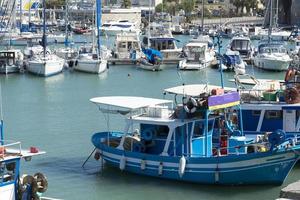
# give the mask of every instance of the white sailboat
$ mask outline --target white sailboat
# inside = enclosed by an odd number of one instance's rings
[[[92,53],[86,52],[88,53],[83,53],[79,54],[79,56],[75,64],[74,69],[79,71],[91,73],[95,73],[99,74],[102,73],[107,70],[107,59],[103,58],[101,51],[100,34],[97,34],[97,50],[94,50],[94,47]],[[101,2],[100,0],[96,0],[96,12],[97,32],[100,33],[101,21]],[[95,32],[94,30],[93,33]]]
[[[64,64],[64,60],[55,55],[50,52],[47,52],[46,47],[47,43],[46,28],[45,4],[45,0],[43,0],[43,41],[42,39],[43,47],[43,53],[41,54],[34,55],[32,59],[28,62],[27,70],[32,73],[35,74],[42,76],[49,76],[57,74],[61,72],[62,72]]]

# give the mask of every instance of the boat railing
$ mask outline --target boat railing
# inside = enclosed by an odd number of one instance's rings
[[[0,159],[3,159],[8,156],[14,156],[21,155],[21,142],[18,142],[10,140],[0,140]]]
[[[285,103],[284,95],[283,91],[274,90],[256,89],[240,89],[238,90],[241,98],[241,102],[244,103],[263,104],[269,103],[276,104],[281,104]]]

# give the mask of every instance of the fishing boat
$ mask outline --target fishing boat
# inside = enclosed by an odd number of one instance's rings
[[[102,73],[108,69],[107,59],[104,58],[101,53],[101,47],[100,34],[97,34],[97,49],[96,51],[93,47],[92,49],[92,53],[80,53],[78,58],[75,64],[74,69],[79,71],[98,74]],[[101,21],[101,2],[102,1],[98,0],[96,2],[96,15],[97,21],[96,19],[97,27],[97,32],[100,33]],[[93,38],[94,38],[94,34],[93,33]],[[95,31],[92,32],[94,33]],[[93,46],[94,48],[94,43]]]
[[[225,54],[223,56],[222,66],[222,70],[229,71],[233,71],[237,74],[245,74],[246,72],[245,66],[246,66],[244,61],[242,59],[240,55],[239,51],[237,51],[227,50]]]
[[[62,72],[64,64],[64,60],[55,55],[50,52],[47,52],[46,45],[47,47],[46,25],[46,21],[45,17],[46,13],[46,8],[45,0],[43,0],[43,40],[42,38],[43,53],[41,54],[34,55],[31,60],[28,61],[28,65],[27,68],[28,72],[41,76],[45,76],[45,77],[54,75]]]
[[[14,73],[19,72],[22,67],[23,69],[23,61],[24,57],[22,52],[20,51],[22,50],[14,49],[10,49],[8,50],[0,50],[0,73],[6,74],[10,73]]]
[[[227,92],[219,87],[209,93],[197,91],[193,91],[194,96],[180,87],[166,89],[165,93],[175,95],[175,104],[170,100],[141,97],[121,96],[95,97],[90,100],[106,115],[113,114],[122,114],[125,119],[125,127],[123,131],[111,130],[95,133],[91,140],[97,150],[96,154],[107,164],[122,170],[138,174],[182,181],[186,181],[207,184],[235,185],[244,184],[282,184],[290,171],[299,158],[299,152],[300,146],[285,138],[285,134],[279,131],[271,132],[264,141],[244,136],[243,127],[239,125],[241,118],[237,119],[235,114],[240,112],[240,97],[238,92],[231,91]],[[176,98],[180,94],[182,98]]]
[[[183,48],[183,54],[185,58],[183,60],[179,61],[178,68],[181,70],[198,70],[206,68],[212,66],[216,62],[214,49],[213,47],[213,43],[209,38],[209,36],[200,36],[196,38],[189,41]]]
[[[125,33],[118,34],[116,35],[115,40],[114,46],[112,52],[112,56],[113,57],[108,60],[114,64],[129,64],[136,63],[142,56],[143,55],[142,50],[140,43],[139,35],[135,33],[129,33],[123,32]]]
[[[254,47],[252,46],[250,38],[245,36],[237,36],[232,38],[227,48],[231,50],[232,51],[238,51],[241,57],[244,61],[249,62],[253,59],[254,49]]]

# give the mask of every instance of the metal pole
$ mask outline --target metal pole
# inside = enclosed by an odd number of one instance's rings
[[[204,30],[204,0],[202,0],[202,14],[201,25],[201,29],[203,30],[201,30],[203,34]]]
[[[69,14],[68,11],[69,13],[68,0],[66,0],[66,5],[65,3],[66,8],[65,23],[65,46],[67,47],[69,46],[68,35],[69,30],[68,29],[69,20],[68,22],[69,15],[68,17]]]
[[[20,33],[22,33],[22,14],[23,16],[22,8],[23,10],[22,5],[22,0],[20,0],[20,5],[19,3],[20,9],[19,17],[20,25]]]
[[[46,5],[45,0],[43,0],[43,37],[42,41],[43,45],[43,55],[45,59],[46,56],[46,45],[47,41],[46,34]]]
[[[102,11],[101,10],[101,0],[96,0],[96,8],[97,14],[96,12],[97,20],[97,36],[98,52],[98,58],[100,58],[101,47],[100,34],[101,18]]]

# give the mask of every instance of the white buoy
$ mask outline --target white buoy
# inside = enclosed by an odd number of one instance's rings
[[[141,170],[145,170],[146,168],[146,162],[143,158],[141,161]]]
[[[162,175],[163,171],[163,164],[164,163],[160,162],[158,168],[158,174],[161,175]]]
[[[178,171],[180,178],[184,175],[186,166],[186,159],[183,155],[180,159],[179,163],[179,167]]]
[[[126,157],[123,155],[120,160],[120,162],[119,167],[121,171],[122,169],[122,172],[125,168],[126,164]]]

